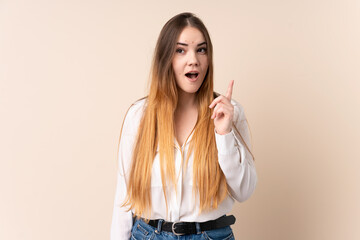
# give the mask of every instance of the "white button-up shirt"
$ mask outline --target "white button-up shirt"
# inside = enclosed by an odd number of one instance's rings
[[[227,134],[223,135],[217,134],[214,129],[218,153],[218,158],[219,164],[225,176],[230,194],[218,205],[218,208],[210,211],[204,211],[199,215],[199,197],[195,198],[193,191],[193,178],[192,174],[193,154],[190,156],[187,168],[184,167],[188,153],[188,149],[194,130],[188,137],[181,148],[174,137],[175,165],[177,185],[177,190],[171,185],[166,188],[167,195],[168,211],[166,211],[166,205],[162,185],[159,158],[159,154],[156,155],[153,163],[151,181],[151,204],[152,209],[150,219],[164,219],[172,222],[177,221],[202,222],[215,219],[229,212],[230,212],[235,200],[242,202],[249,198],[252,194],[255,188],[257,181],[257,175],[252,156],[246,148],[241,139],[234,130]],[[138,128],[142,116],[144,112],[147,99],[146,98],[137,101],[130,107],[124,121],[119,148],[119,166],[111,229],[111,240],[127,240],[131,238],[132,218],[132,213],[121,206],[126,196],[127,192],[126,182],[129,176],[131,165],[131,161]],[[234,116],[233,121],[247,145],[251,150],[250,134],[243,108],[237,101],[230,100],[234,107]]]

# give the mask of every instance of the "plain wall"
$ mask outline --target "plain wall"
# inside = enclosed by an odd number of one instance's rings
[[[203,20],[209,31],[214,45],[215,91],[225,93],[230,80],[235,79],[233,98],[243,104],[251,129],[259,183],[253,196],[244,203],[237,203],[232,211],[238,219],[233,228],[237,239],[256,240],[275,240],[360,239],[360,189],[359,185],[360,99],[360,2],[355,0],[314,0],[192,1],[119,1],[1,0],[0,5],[0,239],[17,240],[109,239],[116,180],[116,155],[120,128],[126,111],[132,102],[146,95],[150,64],[157,37],[164,23],[173,16],[184,11],[194,12]]]

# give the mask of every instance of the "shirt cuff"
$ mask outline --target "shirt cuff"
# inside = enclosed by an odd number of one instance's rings
[[[216,142],[218,151],[218,154],[223,155],[230,155],[236,152],[237,150],[237,143],[235,138],[235,134],[231,128],[231,131],[229,133],[222,135],[217,133],[215,129],[214,128]]]

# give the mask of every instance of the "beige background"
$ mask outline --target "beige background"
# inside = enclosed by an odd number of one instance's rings
[[[146,94],[146,85],[155,42],[161,28],[169,18],[182,11],[192,11],[203,19],[211,35],[215,50],[215,90],[224,93],[230,80],[235,80],[233,97],[244,106],[251,129],[259,179],[256,191],[248,201],[236,204],[233,213],[238,217],[234,229],[237,239],[251,240],[360,239],[360,190],[359,186],[360,96],[360,2],[356,0],[311,0],[194,1],[109,1],[91,0],[53,1],[45,0],[21,1],[1,0],[0,8],[0,239],[17,240],[109,239],[109,235],[115,187],[117,146],[120,128],[125,112],[131,103]]]

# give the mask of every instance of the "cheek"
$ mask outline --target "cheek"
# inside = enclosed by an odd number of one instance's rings
[[[204,56],[205,57],[201,59],[201,63],[203,67],[203,69],[207,69],[208,67],[208,59],[206,55],[206,57]]]
[[[209,67],[206,63],[204,66],[203,64],[203,70],[204,78],[207,73],[209,68]]]
[[[173,73],[176,81],[177,83],[179,80],[179,76],[180,78],[181,72],[179,70],[179,69],[176,65],[172,64]]]
[[[172,63],[172,67],[174,72],[176,75],[180,74],[180,69],[181,71],[179,61],[173,61]]]

